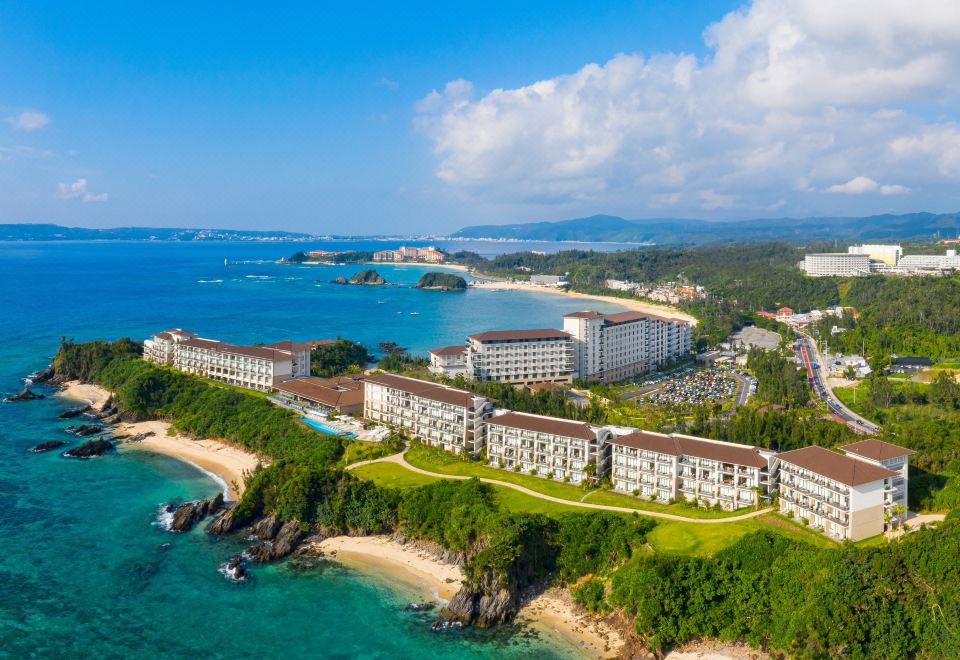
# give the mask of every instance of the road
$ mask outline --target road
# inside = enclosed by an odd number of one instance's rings
[[[840,401],[826,382],[823,369],[824,361],[812,338],[803,333],[797,332],[800,349],[799,356],[808,373],[808,381],[820,400],[826,404],[832,416],[838,421],[845,424],[857,433],[870,434],[876,434],[881,432],[881,427],[853,412]]]
[[[651,517],[698,524],[720,524],[745,520],[766,514],[774,509],[767,507],[740,515],[721,518],[692,518],[678,515],[632,508],[597,504],[560,498],[544,494],[514,483],[481,477],[481,482],[509,488],[534,497],[548,501],[580,508],[642,515]],[[442,479],[461,480],[466,480],[474,477],[459,475],[453,475],[431,472],[414,466],[407,462],[405,458],[406,451],[377,459],[362,461],[347,466],[347,470],[374,463],[388,462],[397,464],[413,472]]]

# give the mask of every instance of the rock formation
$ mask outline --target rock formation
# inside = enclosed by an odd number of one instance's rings
[[[113,443],[101,437],[96,439],[86,441],[79,446],[64,452],[64,457],[81,458],[89,458],[102,455],[114,449]]]
[[[207,500],[202,500],[186,502],[180,505],[175,509],[172,521],[170,527],[171,531],[183,532],[188,531],[192,528],[195,523],[212,514],[220,510],[223,506],[224,499],[222,493],[218,493],[216,496]],[[168,504],[168,509],[172,506]]]
[[[100,426],[96,425],[82,424],[80,425],[65,427],[64,431],[79,437],[83,437],[101,433],[104,429]]]
[[[7,402],[14,402],[34,400],[44,399],[45,395],[32,392],[29,388],[29,386],[25,386],[18,394],[9,397],[4,400]]]
[[[67,444],[63,441],[55,440],[48,441],[42,442],[35,446],[29,449],[30,452],[39,453],[51,450]]]
[[[69,419],[77,417],[91,410],[93,408],[88,404],[86,405],[69,409],[59,414],[57,418],[60,419]]]

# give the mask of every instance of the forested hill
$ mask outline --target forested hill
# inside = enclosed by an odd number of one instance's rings
[[[665,218],[630,220],[615,216],[601,215],[555,222],[539,222],[519,224],[470,226],[453,233],[453,237],[557,241],[653,243],[659,245],[782,240],[800,241],[823,240],[856,240],[871,241],[894,240],[934,236],[953,237],[960,233],[960,213],[937,214],[927,213],[912,213],[900,215],[889,214],[864,217],[835,217],[760,219],[725,221]]]

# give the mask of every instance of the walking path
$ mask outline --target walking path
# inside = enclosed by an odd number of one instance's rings
[[[633,508],[598,504],[564,499],[541,493],[513,483],[488,478],[480,477],[481,482],[509,488],[531,496],[556,503],[588,509],[609,511],[620,513],[635,513],[646,516],[683,522],[707,524],[718,524],[745,520],[771,512],[772,508],[765,508],[736,516],[721,518],[692,518],[678,515]],[[388,462],[397,464],[413,472],[437,478],[460,480],[467,480],[475,477],[463,475],[453,475],[431,472],[414,466],[407,462],[405,458],[406,451],[386,457],[357,462],[347,466],[347,470],[375,463]]]

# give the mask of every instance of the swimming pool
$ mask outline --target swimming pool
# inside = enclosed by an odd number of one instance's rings
[[[301,417],[300,421],[321,432],[330,435],[334,435],[349,438],[356,438],[356,435],[333,427],[316,420],[306,417]]]

